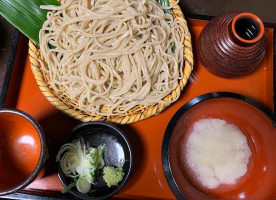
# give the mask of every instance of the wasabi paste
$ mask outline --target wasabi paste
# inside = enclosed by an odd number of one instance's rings
[[[106,168],[105,166],[103,170],[104,174],[103,179],[104,179],[108,186],[108,187],[115,186],[121,181],[122,181],[124,174],[122,167],[120,167],[116,168],[111,166],[107,166]]]

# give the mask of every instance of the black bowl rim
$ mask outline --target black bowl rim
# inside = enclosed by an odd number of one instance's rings
[[[251,105],[260,110],[265,116],[269,118],[275,128],[275,122],[273,116],[267,111],[265,107],[256,101],[246,96],[240,94],[229,92],[210,92],[212,93],[207,93],[194,98],[186,103],[174,114],[169,123],[165,131],[165,132],[162,143],[161,154],[163,170],[167,181],[171,190],[176,198],[179,199],[183,199],[187,200],[188,198],[182,192],[178,186],[171,171],[170,160],[169,152],[170,142],[174,128],[181,117],[182,116],[190,109],[194,106],[200,103],[210,99],[219,98],[230,98],[242,101]]]
[[[70,189],[68,192],[79,199],[93,200],[97,200],[106,199],[114,195],[120,191],[126,183],[128,180],[130,176],[132,170],[133,160],[132,148],[130,143],[123,131],[116,126],[108,122],[100,121],[91,121],[87,122],[84,122],[77,125],[71,129],[67,135],[63,139],[59,148],[64,144],[72,140],[70,138],[74,137],[76,133],[80,129],[86,126],[92,126],[99,125],[106,126],[116,131],[120,135],[127,145],[127,150],[128,148],[130,157],[129,159],[129,168],[127,172],[124,176],[124,180],[120,182],[119,187],[118,187],[112,192],[107,194],[100,197],[84,197],[76,192]],[[57,161],[56,163],[58,176],[60,181],[65,188],[67,186],[64,181],[60,174],[63,173],[59,170],[58,163]]]
[[[30,184],[36,177],[40,171],[46,160],[47,154],[47,150],[45,137],[44,132],[40,125],[32,116],[25,112],[24,111],[12,108],[0,108],[0,114],[3,113],[7,113],[19,115],[27,120],[33,125],[37,132],[39,136],[40,140],[40,149],[41,147],[40,156],[38,162],[34,170],[29,176],[28,178],[18,185],[9,189],[4,190],[0,190],[0,195],[6,195],[17,192],[18,191],[24,188]]]

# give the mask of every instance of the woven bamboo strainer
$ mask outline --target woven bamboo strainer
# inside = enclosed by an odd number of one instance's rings
[[[53,106],[67,114],[72,117],[83,122],[92,121],[105,121],[118,124],[126,124],[131,123],[145,119],[150,117],[159,113],[171,104],[156,103],[149,105],[140,105],[133,108],[123,114],[121,113],[115,113],[111,115],[97,115],[93,113],[82,110],[79,108],[77,102],[68,98],[66,94],[62,93],[56,93],[52,88],[46,73],[44,73],[38,61],[41,56],[40,53],[39,46],[33,42],[29,40],[29,56],[31,64],[31,68],[38,85],[40,89],[44,95]],[[180,89],[174,89],[169,95],[164,98],[165,101],[174,100],[183,89],[187,83],[192,71],[193,67],[193,56],[192,49],[191,36],[189,32],[185,37],[184,44],[185,48],[184,51],[185,61],[184,76],[179,82]],[[174,19],[182,22],[187,23],[183,14],[179,6],[175,5],[172,9]],[[176,0],[170,0],[171,6]]]

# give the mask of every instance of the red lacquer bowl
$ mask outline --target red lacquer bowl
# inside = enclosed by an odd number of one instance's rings
[[[18,110],[12,109],[0,109],[0,179],[0,195],[4,195],[19,191],[24,188],[29,184],[36,178],[44,163],[46,156],[46,148],[44,135],[42,130],[38,123],[29,115],[26,113]]]
[[[276,149],[275,145],[276,141],[276,132],[274,127],[275,123],[272,116],[266,112],[266,109],[254,101],[242,95],[231,93],[208,93],[192,100],[179,109],[170,122],[165,133],[162,146],[162,157],[164,173],[171,189],[176,197],[180,199],[198,200],[199,199],[209,200],[214,199],[232,200],[247,199],[264,199],[269,200],[275,199],[276,195],[275,189],[276,187]],[[189,130],[195,122],[204,118],[220,118],[225,120],[238,126],[245,135],[252,153],[249,161],[247,173],[242,177],[238,181],[235,185],[222,185],[215,189],[209,189],[205,188],[196,181],[185,160],[185,150],[184,148]]]

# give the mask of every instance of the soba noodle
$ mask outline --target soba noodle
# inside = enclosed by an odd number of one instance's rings
[[[47,14],[47,18],[40,32],[40,47],[43,58],[40,62],[44,72],[48,74],[52,88],[58,93],[66,93],[69,98],[77,101],[80,109],[100,115],[123,113],[138,105],[150,105],[154,103],[172,103],[163,100],[171,91],[178,87],[179,79],[183,77],[184,47],[184,38],[188,31],[187,25],[178,21],[173,21],[172,15],[164,13],[161,6],[154,0],[61,0],[61,6],[40,6],[44,9],[52,10]]]

